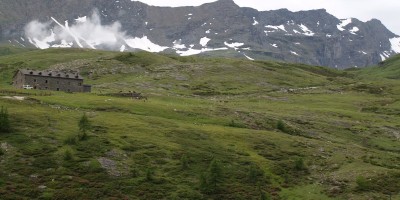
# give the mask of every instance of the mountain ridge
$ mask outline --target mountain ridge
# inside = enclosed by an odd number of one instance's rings
[[[118,51],[132,51],[139,49],[160,52],[176,53],[180,55],[188,55],[201,54],[208,56],[223,56],[262,60],[273,60],[327,66],[339,68],[362,67],[376,64],[400,52],[400,38],[385,27],[380,21],[375,19],[365,22],[353,18],[341,20],[330,14],[324,9],[293,12],[286,9],[267,11],[259,11],[252,8],[240,7],[231,0],[221,0],[197,6],[177,7],[176,8],[152,6],[139,2],[127,0],[113,1],[96,1],[90,0],[80,1],[56,2],[41,0],[36,0],[35,5],[17,0],[4,4],[3,8],[11,5],[12,10],[19,10],[22,16],[11,15],[10,23],[0,23],[1,41],[24,46],[32,45],[40,48],[45,47],[56,47],[65,46],[104,49]],[[99,26],[107,26],[120,25],[113,45],[104,45],[105,41],[94,38],[84,38],[88,32],[75,34],[89,42],[79,39],[81,43],[92,43],[87,45],[79,45],[76,38],[70,36],[61,38],[65,31],[55,32],[55,38],[48,38],[53,30],[61,28],[51,18],[58,21],[62,26],[67,27],[64,21],[68,21],[70,26],[79,28],[80,24],[74,24],[81,17],[91,20],[95,17],[88,17],[94,9],[98,9]],[[31,20],[37,20],[46,26],[44,32],[48,37],[36,38],[27,36],[25,29]],[[7,20],[7,9],[0,8],[0,22]],[[71,12],[59,11],[60,8]],[[46,11],[43,7],[50,7]]]

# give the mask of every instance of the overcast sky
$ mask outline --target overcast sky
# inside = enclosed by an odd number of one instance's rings
[[[400,36],[400,19],[399,15],[400,9],[400,0],[234,0],[240,7],[251,7],[261,11],[268,10],[273,10],[282,8],[286,8],[293,11],[316,9],[325,8],[328,12],[341,19],[352,17],[357,18],[362,21],[367,21],[373,18],[381,20],[386,26],[390,30]],[[150,5],[159,6],[169,6],[173,7],[182,6],[197,6],[204,3],[216,1],[217,0],[142,0],[138,0]]]

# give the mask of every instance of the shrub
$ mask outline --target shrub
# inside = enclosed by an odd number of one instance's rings
[[[277,129],[283,132],[287,132],[287,128],[285,123],[281,120],[280,119],[277,123]]]
[[[304,159],[302,158],[298,158],[297,160],[296,158],[295,165],[295,169],[299,171],[306,170],[307,168],[304,162]]]
[[[63,155],[64,159],[64,160],[68,161],[73,160],[73,156],[70,150],[66,150],[64,153],[64,157]]]
[[[5,154],[3,149],[1,147],[0,149],[0,156],[4,155]]]
[[[153,178],[154,172],[152,169],[148,168],[146,171],[146,180],[148,181],[152,181],[154,177]]]
[[[259,188],[260,194],[260,200],[270,200],[271,199],[270,195],[263,191]]]
[[[0,114],[0,133],[6,133],[10,132],[11,128],[10,121],[9,122],[9,117],[7,109],[3,107],[1,107]]]
[[[80,133],[79,138],[81,140],[86,140],[87,138],[87,132],[90,131],[91,127],[91,124],[87,116],[86,115],[85,113],[81,118],[78,124]]]
[[[135,178],[139,176],[140,175],[139,171],[136,167],[132,167],[130,171],[133,178],[134,177]]]
[[[358,189],[356,190],[365,191],[369,190],[370,186],[370,184],[365,177],[361,176],[358,176],[356,180],[357,188]]]
[[[202,174],[200,178],[200,189],[204,192],[209,193],[213,193],[218,190],[218,185],[221,181],[222,177],[222,168],[220,167],[219,160],[218,162],[215,158],[210,164],[208,169],[207,172]]]
[[[231,120],[228,125],[228,126],[236,128],[246,128],[246,125],[242,123],[238,122],[234,120]]]
[[[76,136],[72,135],[68,136],[64,141],[64,144],[71,145],[75,145],[77,142]]]
[[[185,155],[184,154],[181,158],[181,165],[183,170],[187,169],[189,166],[189,160],[187,156]]]
[[[258,166],[252,165],[251,165],[249,169],[248,177],[249,181],[249,182],[254,183],[256,183],[260,181],[264,178],[264,171],[257,167]]]

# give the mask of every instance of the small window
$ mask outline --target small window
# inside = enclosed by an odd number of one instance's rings
[[[31,71],[30,74],[33,75],[33,71]]]
[[[58,88],[55,90],[60,91],[60,89]]]
[[[34,78],[33,82],[37,82],[36,78],[35,80]]]
[[[48,83],[48,80],[45,80],[45,83]]]

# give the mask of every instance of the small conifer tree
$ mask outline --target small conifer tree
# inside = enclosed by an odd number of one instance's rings
[[[189,160],[187,156],[185,155],[184,154],[181,158],[181,165],[183,170],[188,169],[189,165]]]
[[[222,178],[222,169],[219,163],[215,158],[210,164],[208,169],[207,172],[202,174],[200,178],[200,187],[203,192],[210,193],[214,193],[218,188],[218,184],[221,182]]]
[[[208,170],[209,176],[209,183],[211,187],[212,190],[216,190],[217,186],[218,183],[220,182],[222,174],[222,170],[218,161],[214,159],[211,163]]]
[[[87,116],[86,115],[85,113],[81,118],[78,125],[79,125],[80,136],[79,134],[80,141],[81,140],[83,140],[87,139],[87,132],[90,131],[91,127],[91,124]]]
[[[0,133],[6,133],[10,132],[11,128],[10,121],[9,122],[9,117],[7,109],[3,107],[1,107],[0,114]]]

